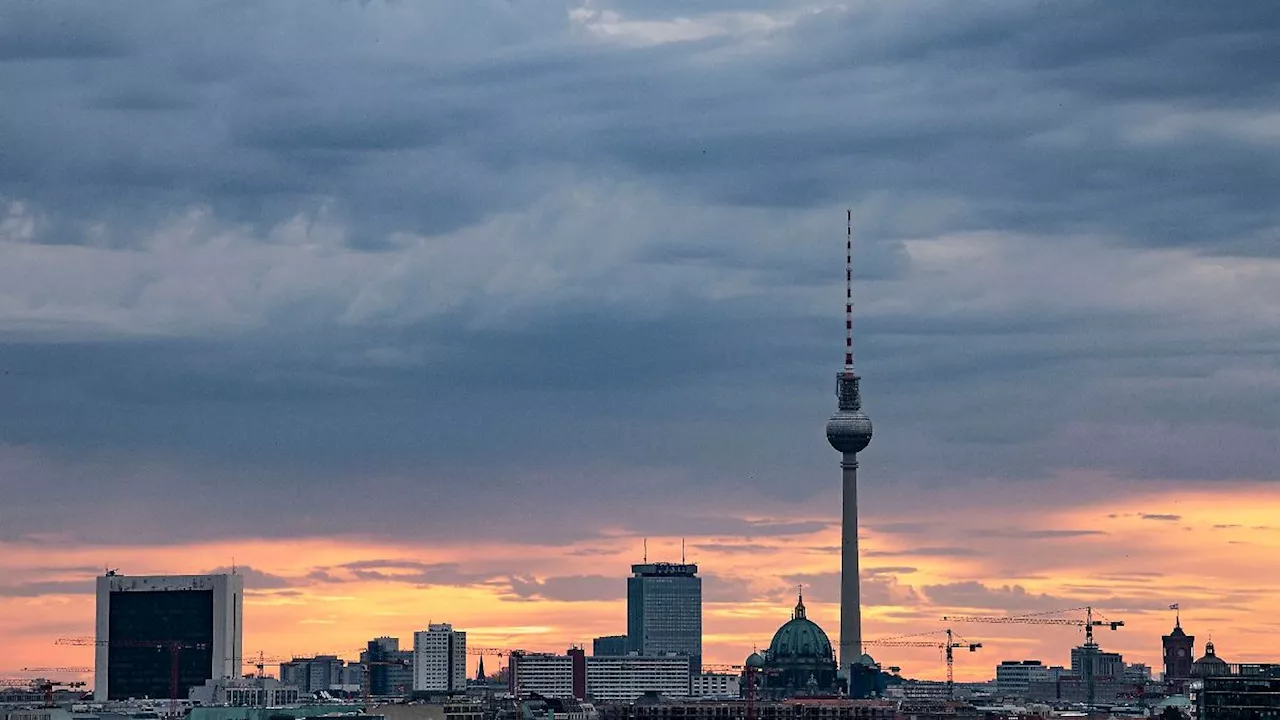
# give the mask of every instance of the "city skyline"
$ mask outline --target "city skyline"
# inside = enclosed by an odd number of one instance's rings
[[[858,368],[877,438],[859,457],[863,638],[942,629],[942,615],[1036,612],[1089,604],[1127,624],[1098,641],[1154,668],[1178,602],[1186,629],[1229,661],[1269,661],[1280,580],[1265,570],[1280,546],[1280,256],[1280,102],[1280,17],[1274,3],[1241,0],[1226,10],[1192,0],[1072,3],[789,0],[481,0],[463,3],[340,2],[153,6],[49,0],[6,5],[0,27],[0,159],[0,677],[30,666],[91,666],[91,650],[54,645],[57,637],[93,635],[93,578],[110,568],[132,575],[243,572],[246,655],[356,651],[370,639],[452,622],[473,646],[555,651],[626,631],[626,569],[643,558],[675,561],[681,537],[704,579],[703,661],[738,664],[789,616],[800,583],[810,618],[838,638],[839,462],[822,436],[841,344],[845,210],[852,208]],[[985,678],[1006,658],[1063,663],[1080,637],[1070,628],[956,627],[984,648],[956,660],[957,679]],[[943,677],[935,650],[872,649],[916,677]]]

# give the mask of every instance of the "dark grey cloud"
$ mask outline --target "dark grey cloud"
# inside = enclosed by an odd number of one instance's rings
[[[580,575],[578,576],[555,576],[542,579],[515,577],[510,578],[510,594],[521,600],[547,600],[573,602],[578,601],[615,601],[624,590],[625,584],[621,578],[598,575]]]
[[[221,574],[234,572],[243,577],[244,587],[248,590],[276,590],[288,588],[298,584],[297,580],[269,573],[246,565],[247,566],[222,566],[209,570],[207,574]]]
[[[1106,535],[1106,532],[1098,530],[1073,530],[1069,529],[1051,530],[981,528],[970,531],[970,535],[977,537],[1003,538],[1037,540],[1042,539],[1066,539],[1089,536]]]
[[[914,587],[899,582],[897,578],[891,575],[863,572],[860,587],[862,605],[870,607],[898,607],[918,605],[926,601]],[[794,584],[803,586],[805,597],[811,600],[827,603],[838,603],[840,595],[840,573],[830,573],[804,574],[791,575],[783,578]]]
[[[1125,478],[1276,480],[1279,326],[1251,308],[1273,306],[1280,157],[1274,138],[1280,24],[1272,3],[980,4],[905,2],[846,9],[759,0],[565,3],[484,1],[455,5],[368,3],[133,7],[124,3],[29,2],[6,8],[0,26],[0,158],[0,368],[0,539],[21,539],[52,525],[88,539],[166,542],[226,535],[411,534],[455,541],[475,534],[562,543],[618,533],[750,538],[816,532],[835,520],[739,520],[804,515],[834,489],[835,462],[821,435],[839,343],[839,217],[847,203],[858,211],[859,364],[878,437],[862,461],[869,498],[992,476],[1017,487],[1079,466]],[[496,515],[481,528],[471,510],[423,527],[416,513],[440,503]],[[1009,529],[1002,538],[1055,539],[1094,531]],[[317,569],[318,576],[424,571],[386,568]],[[913,535],[912,522],[870,527]],[[926,546],[902,555],[971,552]],[[122,522],[91,523],[108,507]]]
[[[0,585],[0,597],[21,598],[27,598],[51,595],[89,595],[95,592],[93,581],[89,580],[34,581]]]
[[[1173,514],[1149,513],[1144,513],[1140,515],[1141,519],[1146,520],[1172,522],[1180,521],[1183,517],[1181,515]]]
[[[866,557],[969,557],[981,555],[977,550],[965,547],[924,547],[903,549],[899,550],[866,551],[861,554]]]
[[[1031,592],[1021,585],[1010,585],[991,587],[975,580],[935,585],[924,585],[921,590],[933,604],[941,607],[986,609],[1010,611],[1015,614],[1028,612],[1047,611],[1068,607],[1074,604],[1071,600],[1047,594]]]
[[[431,563],[402,559],[374,559],[350,562],[331,568],[316,568],[312,572],[327,573],[329,578],[334,578],[333,571],[344,573],[352,580],[408,583],[419,586],[441,585],[464,586],[484,584],[494,581],[494,574],[469,569],[459,563]]]

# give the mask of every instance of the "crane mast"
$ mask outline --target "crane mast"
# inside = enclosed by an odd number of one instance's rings
[[[936,631],[932,633],[922,633],[921,635],[936,634],[936,632],[945,632],[946,636],[946,642],[911,640],[891,638],[864,641],[863,645],[886,647],[924,647],[944,649],[947,675],[947,691],[948,699],[954,699],[954,649],[961,648],[967,648],[969,652],[975,652],[982,647],[982,643],[969,642],[961,638],[957,641],[950,627],[943,631]],[[901,636],[905,638],[918,636]]]
[[[1088,709],[1093,710],[1095,706],[1096,694],[1095,672],[1097,649],[1093,631],[1095,627],[1106,627],[1113,631],[1125,625],[1123,620],[1114,621],[1102,619],[1095,619],[1092,606],[1081,607],[1020,616],[974,616],[960,615],[943,617],[943,621],[1002,624],[1024,624],[1070,626],[1083,628],[1085,633],[1083,673],[1086,687]],[[1086,619],[1055,618],[1046,616],[1078,611],[1084,611]]]

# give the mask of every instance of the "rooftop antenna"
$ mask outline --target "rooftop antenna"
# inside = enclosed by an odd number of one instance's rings
[[[682,537],[681,542],[681,563],[684,564],[686,563],[685,544],[685,538]]]
[[[852,320],[853,316],[852,289],[852,222],[851,209],[847,209],[846,273],[846,334],[845,369],[846,373],[852,373],[853,367]]]
[[[642,562],[647,564],[647,538],[642,539],[643,547],[643,558]]]

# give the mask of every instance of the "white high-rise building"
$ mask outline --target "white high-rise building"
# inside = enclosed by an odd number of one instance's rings
[[[243,641],[243,577],[235,574],[166,576],[125,576],[112,571],[96,579],[96,646],[94,696],[99,701],[149,697],[166,699],[175,691],[178,698],[186,698],[191,687],[202,687],[208,679],[239,678]],[[177,677],[173,678],[173,665],[177,665]]]
[[[467,683],[466,662],[466,632],[453,630],[451,624],[430,624],[426,631],[414,632],[413,678],[413,691],[418,692],[465,692]]]

